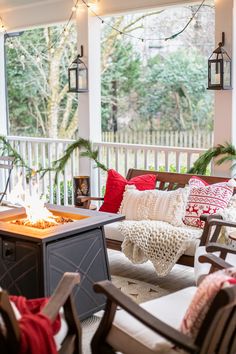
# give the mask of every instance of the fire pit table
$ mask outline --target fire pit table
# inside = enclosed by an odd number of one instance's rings
[[[122,215],[106,213],[71,207],[58,206],[47,204],[47,208],[52,212],[54,216],[62,218],[62,223],[55,226],[47,227],[43,229],[32,227],[21,222],[25,216],[25,208],[19,208],[0,212],[0,286],[13,295],[21,295],[31,298],[50,296],[64,272],[71,272],[78,271],[81,275],[81,283],[75,290],[75,300],[80,319],[86,318],[104,307],[105,301],[104,296],[94,293],[92,287],[94,282],[110,279],[110,275],[103,226],[107,224],[124,219]],[[67,222],[63,223],[66,218]]]

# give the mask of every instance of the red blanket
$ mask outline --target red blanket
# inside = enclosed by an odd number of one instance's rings
[[[28,300],[24,297],[18,296],[10,296],[10,300],[15,303],[15,304],[22,316],[19,321],[20,331],[20,354],[57,354],[56,345],[53,336],[57,333],[60,328],[60,318],[59,315],[52,325],[48,318],[40,313],[40,311],[44,306],[48,300],[44,298],[40,299]]]

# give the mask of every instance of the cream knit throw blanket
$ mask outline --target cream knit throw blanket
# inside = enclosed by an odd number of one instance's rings
[[[122,250],[127,257],[134,263],[143,263],[149,260],[153,263],[158,276],[166,276],[171,270],[179,258],[189,246],[191,239],[200,237],[202,231],[203,230],[189,227],[176,227],[161,221],[141,220],[143,221],[124,221],[120,223],[119,228],[120,231],[124,237],[124,240],[122,244]]]

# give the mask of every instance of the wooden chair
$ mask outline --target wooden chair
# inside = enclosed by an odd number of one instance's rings
[[[71,294],[73,287],[80,282],[80,277],[78,273],[65,273],[53,294],[50,298],[48,302],[42,310],[41,313],[48,317],[53,323],[61,307],[63,306],[65,319],[68,327],[67,333],[61,344],[61,349],[59,350],[59,354],[82,354],[81,345],[81,329],[74,303]],[[20,328],[6,291],[0,291],[0,311],[6,331],[4,335],[0,325],[0,350],[1,354],[15,354],[19,353],[20,343]]]
[[[0,191],[0,206],[2,203],[2,201],[4,197],[6,194],[10,181],[12,169],[13,169],[14,157],[4,156],[0,156],[0,169],[7,170],[7,177],[4,189],[1,193]]]
[[[195,277],[196,284],[198,285],[206,275],[213,272],[218,268],[220,262],[224,267],[226,264],[230,264],[236,267],[236,249],[229,246],[225,245],[219,243],[219,238],[222,227],[227,227],[236,228],[236,223],[223,220],[220,215],[212,215],[207,224],[204,230],[205,232],[204,236],[205,238],[204,243],[197,248],[195,255],[194,267]],[[215,265],[214,261],[217,257],[217,264]],[[211,259],[213,263],[208,262]],[[207,259],[205,254],[207,253]]]
[[[139,306],[119,290],[110,281],[106,281],[95,284],[94,288],[96,292],[107,295],[107,302],[104,315],[102,319],[99,327],[92,340],[91,345],[93,354],[100,354],[121,352],[125,354],[138,354],[177,353],[176,347],[187,353],[210,354],[231,354],[236,353],[236,286],[233,286],[220,290],[214,299],[197,335],[195,340],[179,331],[181,321],[196,291],[197,287],[190,287],[157,299],[146,302]],[[215,255],[213,259],[206,254],[205,259],[211,263],[216,267],[222,268],[222,262]],[[117,305],[123,309],[117,311]],[[228,263],[224,265],[228,268]]]

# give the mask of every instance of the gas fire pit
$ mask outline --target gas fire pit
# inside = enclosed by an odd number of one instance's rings
[[[115,221],[122,220],[124,216],[70,207],[58,206],[47,204],[47,208],[51,211],[52,223],[46,220],[33,225],[26,219],[25,208],[18,208],[0,213],[0,286],[13,295],[21,295],[31,298],[48,296],[52,293],[63,273],[67,271],[71,272],[78,271],[81,275],[81,282],[75,293],[75,301],[80,318],[84,319],[104,307],[104,298],[100,295],[94,293],[92,288],[93,283],[101,280],[110,279],[109,269],[103,229],[104,225]]]

